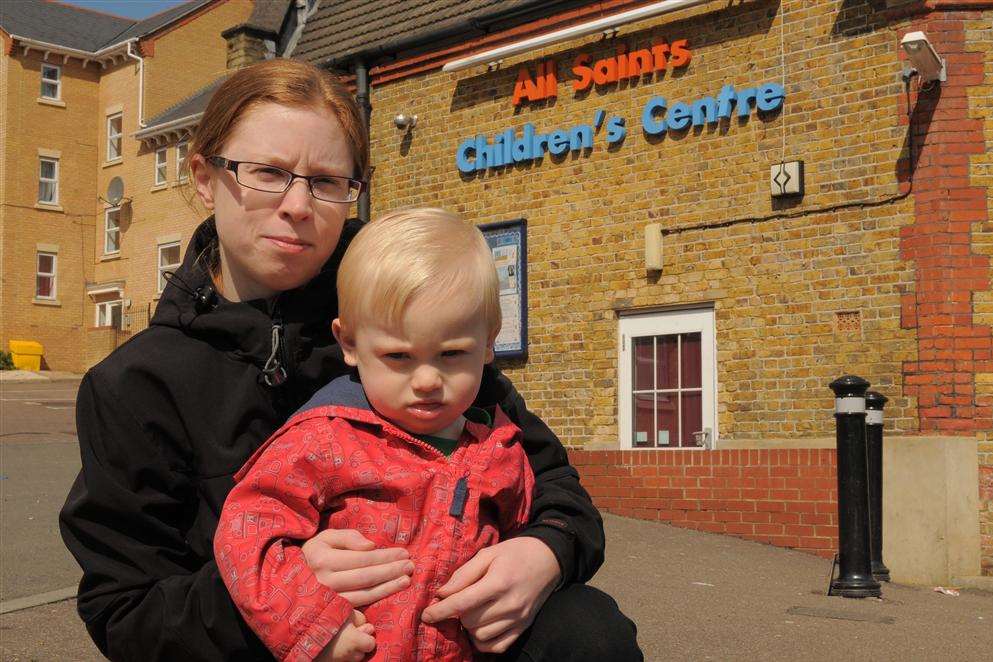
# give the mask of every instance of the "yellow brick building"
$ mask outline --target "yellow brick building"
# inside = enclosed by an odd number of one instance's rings
[[[925,582],[993,572],[993,366],[990,199],[993,78],[993,2],[806,0],[720,2],[519,2],[498,8],[484,2],[432,2],[432,11],[376,9],[356,0],[319,8],[306,27],[295,55],[354,76],[359,95],[370,98],[373,166],[371,216],[405,205],[447,206],[481,225],[527,219],[521,268],[526,267],[526,356],[501,361],[532,407],[574,450],[573,459],[600,508],[827,554],[836,548],[838,527],[832,380],[844,374],[861,375],[890,400],[885,406],[888,555],[899,579]],[[921,30],[946,63],[946,81],[900,78],[909,57],[900,40]],[[773,196],[779,164],[802,160],[803,194]],[[722,114],[722,91],[733,85],[737,103]],[[675,57],[681,39],[691,58]],[[656,48],[669,60],[660,68]]]
[[[0,13],[0,91],[0,237],[2,256],[0,344],[6,351],[9,339],[38,341],[44,346],[43,365],[49,369],[81,372],[107,354],[146,321],[158,293],[159,268],[175,262],[201,215],[186,204],[176,177],[189,127],[160,136],[154,145],[139,138],[168,109],[226,74],[229,50],[222,31],[247,23],[256,7],[252,0],[194,0],[139,22],[48,2],[9,2]],[[117,206],[109,203],[107,191],[113,179],[123,183],[123,199]]]

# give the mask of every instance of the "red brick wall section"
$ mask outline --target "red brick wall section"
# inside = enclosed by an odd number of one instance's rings
[[[965,41],[964,20],[980,18],[978,12],[939,12],[914,23],[908,30],[924,30],[937,51],[947,60],[948,81],[931,85],[913,95],[915,168],[913,172],[913,196],[915,203],[915,222],[901,230],[901,258],[915,262],[917,291],[904,296],[901,326],[918,329],[919,360],[904,362],[904,394],[918,399],[921,432],[959,434],[993,428],[993,401],[976,395],[975,374],[993,372],[991,327],[973,323],[973,294],[990,288],[990,257],[975,252],[972,247],[973,225],[989,220],[987,187],[970,185],[970,157],[986,150],[982,119],[970,117],[967,88],[984,83],[984,53]],[[900,114],[906,113],[901,100]]]
[[[660,450],[656,451],[592,451],[570,449],[570,461],[580,473],[583,484],[600,510],[623,516],[668,523],[680,527],[731,535],[755,541],[796,549],[828,558],[832,557],[838,546],[836,451],[832,449],[746,449],[703,451]]]

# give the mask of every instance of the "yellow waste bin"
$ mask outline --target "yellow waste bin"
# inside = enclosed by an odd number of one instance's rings
[[[41,369],[41,360],[43,353],[43,347],[39,342],[26,340],[9,340],[9,347],[15,368],[23,370],[38,371]]]

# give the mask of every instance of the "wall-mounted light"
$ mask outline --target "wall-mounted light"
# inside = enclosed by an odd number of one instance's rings
[[[924,32],[920,31],[908,32],[901,41],[901,46],[906,53],[911,64],[920,76],[923,82],[929,82],[937,80],[942,82],[946,81],[946,62],[937,53]]]
[[[403,113],[399,113],[394,118],[394,123],[397,129],[404,130],[408,130],[416,126],[417,120],[417,115],[407,115]]]

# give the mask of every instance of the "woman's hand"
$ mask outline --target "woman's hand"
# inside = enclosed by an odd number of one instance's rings
[[[457,617],[468,632],[477,650],[486,653],[504,653],[532,623],[537,612],[557,584],[560,574],[558,562],[549,547],[536,538],[524,536],[510,539],[481,550],[455,572],[447,583],[439,589],[437,595],[443,599],[424,610],[421,619],[429,624]]]
[[[317,534],[301,547],[307,563],[320,582],[333,590],[355,607],[368,605],[409,586],[414,566],[406,549],[400,548],[376,549],[374,544],[355,530],[348,529],[338,530],[329,529]]]

